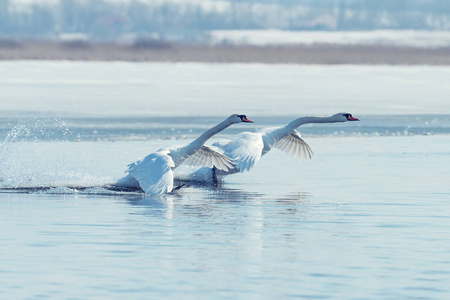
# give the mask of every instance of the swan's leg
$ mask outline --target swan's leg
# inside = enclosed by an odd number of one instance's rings
[[[216,172],[216,168],[217,167],[213,166],[212,171],[212,178],[214,183],[217,184],[218,182]]]
[[[185,185],[186,187],[186,184],[182,184],[178,186],[171,191],[173,191],[178,190],[184,187]]]

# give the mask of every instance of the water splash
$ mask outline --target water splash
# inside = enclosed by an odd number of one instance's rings
[[[71,148],[68,141],[72,133],[65,121],[57,118],[50,118],[42,119],[35,118],[29,119],[19,120],[15,126],[8,132],[0,145],[0,188],[21,188],[26,187],[57,186],[82,182],[94,181],[94,176],[74,167],[70,160],[69,150]]]
[[[66,121],[59,118],[24,118],[16,121],[14,126],[8,130],[4,139],[3,143],[23,141],[40,141],[57,140],[61,141],[68,140],[75,134],[70,129]]]

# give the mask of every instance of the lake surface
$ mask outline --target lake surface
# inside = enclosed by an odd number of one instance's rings
[[[450,68],[437,67],[301,66],[38,62],[0,62],[0,293],[4,299],[179,299],[447,299],[450,295],[450,117]],[[303,115],[330,115],[342,111],[349,111],[362,122],[307,125],[298,128],[315,153],[313,160],[299,163],[276,148],[262,158],[252,171],[227,177],[217,186],[188,185],[164,197],[147,196],[137,192],[114,192],[101,187],[122,177],[128,164],[164,146],[187,144],[204,131],[234,112],[247,114],[256,124],[236,124],[212,139],[211,143],[238,133],[282,125]],[[193,171],[181,167],[178,174]]]

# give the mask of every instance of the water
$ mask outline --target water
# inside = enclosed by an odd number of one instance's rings
[[[178,299],[272,299],[276,298],[355,299],[447,299],[450,294],[449,186],[450,144],[449,90],[443,82],[450,79],[450,68],[406,67],[354,67],[232,65],[21,62],[1,62],[1,75],[0,147],[0,292],[5,299],[53,298],[58,299]],[[299,164],[282,152],[274,150],[267,154],[251,172],[229,176],[218,186],[186,186],[165,197],[146,196],[136,192],[112,192],[101,187],[122,177],[127,164],[163,146],[185,144],[233,112],[245,113],[257,123],[235,125],[214,138],[212,142],[240,132],[285,124],[294,118],[308,114],[331,114],[348,110],[362,122],[302,126],[300,131],[315,153],[313,160]],[[328,89],[315,87],[327,81],[320,74],[333,79]],[[424,85],[429,97],[422,97]]]

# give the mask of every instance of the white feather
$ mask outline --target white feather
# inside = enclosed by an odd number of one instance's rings
[[[282,139],[275,143],[274,147],[292,156],[300,162],[302,157],[306,159],[311,159],[313,155],[313,151],[312,150],[307,143],[303,140],[298,132],[294,130],[291,134]]]
[[[131,175],[138,181],[140,186],[146,194],[160,195],[171,192],[173,188],[173,173],[172,169],[175,165],[172,159],[168,154],[166,150],[158,152],[152,153],[140,161],[131,165],[128,172]]]
[[[207,146],[202,146],[197,152],[187,158],[183,163],[187,165],[193,166],[206,167],[211,168],[215,166],[218,169],[222,170],[227,171],[233,167],[233,163],[231,159]]]
[[[231,158],[241,172],[245,171],[249,171],[256,163],[261,158],[262,152],[264,145],[261,134],[259,133],[244,132],[233,137],[233,139],[227,142],[216,143],[213,145],[220,148],[224,151],[225,155]]]

